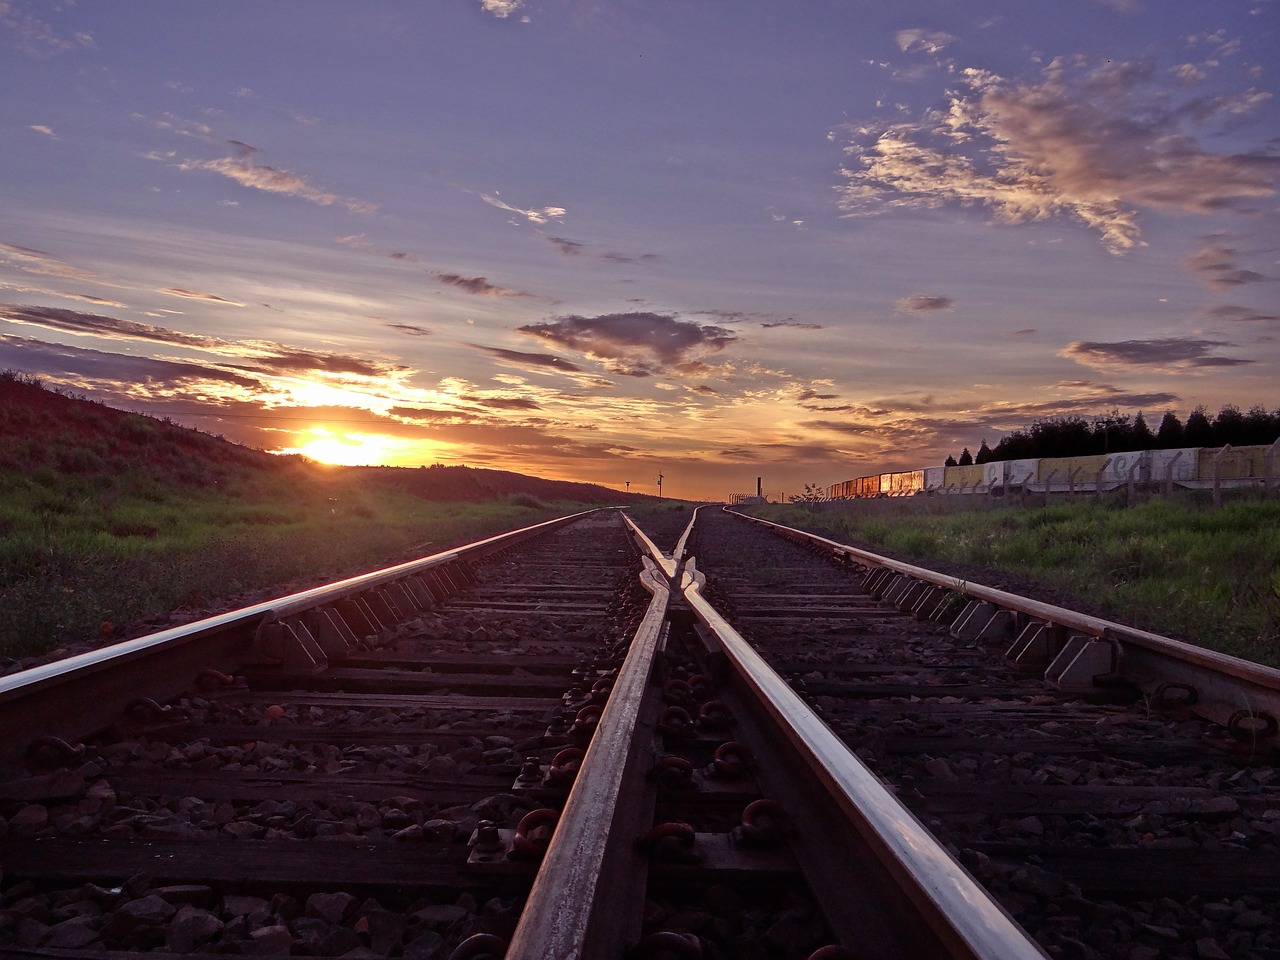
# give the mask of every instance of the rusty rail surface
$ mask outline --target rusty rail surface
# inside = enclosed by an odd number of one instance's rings
[[[376,594],[417,576],[507,548],[570,523],[596,511],[587,511],[494,536],[468,545],[204,619],[0,678],[0,756],[20,757],[35,736],[76,740],[113,722],[139,694],[165,700],[189,688],[202,670],[226,670],[228,664],[244,663],[255,656],[255,642],[270,625],[297,619],[353,597]],[[315,636],[299,625],[301,657],[324,659],[323,643],[345,644],[355,640],[340,618],[321,617]],[[421,603],[410,590],[396,591],[405,604]],[[366,605],[364,618],[378,618]]]
[[[1039,666],[1058,687],[1074,682],[1086,691],[1097,675],[1124,679],[1140,687],[1146,695],[1159,696],[1162,688],[1178,687],[1188,691],[1192,709],[1202,717],[1233,727],[1241,723],[1275,725],[1280,719],[1280,670],[1113,621],[1078,612],[889,558],[814,534],[731,510],[738,517],[774,530],[777,534],[818,547],[865,568],[880,569],[969,598],[971,615],[987,619],[972,626],[979,634],[1000,611],[1008,611],[1027,619],[1009,653],[1015,661],[1031,643],[1035,632],[1057,627],[1065,634],[1039,655]]]

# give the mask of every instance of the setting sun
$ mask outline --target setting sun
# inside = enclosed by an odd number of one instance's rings
[[[412,444],[406,441],[390,437],[358,433],[336,434],[324,428],[317,427],[308,431],[316,437],[303,441],[299,446],[286,449],[282,453],[296,453],[326,464],[350,466],[388,465],[394,463],[398,455],[403,455]]]

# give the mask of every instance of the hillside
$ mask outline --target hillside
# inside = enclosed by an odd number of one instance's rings
[[[592,506],[655,500],[588,484],[544,480],[509,472],[462,467],[360,468],[324,466],[296,456],[275,456],[177,425],[52,392],[17,374],[0,372],[0,670],[5,657],[23,657],[98,635],[118,638],[261,599],[409,559]]]
[[[341,486],[351,483],[383,485],[425,500],[445,502],[482,502],[501,497],[524,494],[544,500],[567,500],[585,504],[639,502],[652,498],[622,493],[599,485],[543,479],[506,471],[439,464],[428,468],[336,467],[314,463],[297,456],[281,457],[245,447],[196,430],[51,391],[26,378],[0,372],[0,473],[15,473],[56,486],[76,477],[114,487],[148,481],[190,490],[216,486],[240,494],[261,481],[309,482]]]

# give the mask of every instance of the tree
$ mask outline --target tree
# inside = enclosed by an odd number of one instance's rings
[[[1133,445],[1131,449],[1140,451],[1153,449],[1156,444],[1156,439],[1140,411],[1133,420],[1130,431],[1130,439]]]
[[[951,467],[957,466],[957,461],[953,455],[948,455],[944,462],[944,466]]]
[[[1214,446],[1214,434],[1204,406],[1200,404],[1188,415],[1184,429],[1184,442],[1190,447],[1205,447]]]
[[[967,447],[965,447],[962,452],[959,458],[958,463],[959,466],[969,466],[973,464],[973,457]]]
[[[1245,443],[1247,433],[1244,414],[1240,411],[1239,407],[1232,404],[1227,404],[1220,409],[1212,424],[1215,446],[1222,446],[1228,444],[1239,446]]]
[[[1174,449],[1184,445],[1184,429],[1182,423],[1173,411],[1166,411],[1159,425],[1156,435],[1156,444],[1158,449]]]
[[[984,438],[981,442],[979,449],[974,459],[975,464],[983,464],[991,462],[995,459],[992,452]]]
[[[1280,409],[1273,413],[1268,413],[1262,405],[1255,404],[1244,416],[1245,443],[1251,445],[1268,445],[1280,437]]]

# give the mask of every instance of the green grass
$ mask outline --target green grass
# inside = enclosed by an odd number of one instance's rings
[[[1197,498],[1168,501],[1156,499],[1131,507],[1092,500],[1023,507],[980,498],[960,497],[765,507],[754,512],[766,518],[821,533],[835,540],[853,541],[925,564],[932,559],[1000,569],[1085,599],[1112,619],[1132,623],[1258,662],[1280,664],[1280,501],[1240,496],[1216,510]]]
[[[118,625],[177,607],[194,598],[214,599],[301,581],[320,583],[442,550],[462,543],[586,508],[577,503],[543,501],[527,494],[515,494],[482,503],[432,502],[380,485],[365,487],[337,475],[328,481],[314,469],[290,478],[259,482],[242,477],[233,491],[168,487],[133,475],[113,483],[80,484],[63,475],[56,484],[0,470],[0,488],[11,492],[0,509],[0,657],[32,656],[97,634],[103,621]]]

